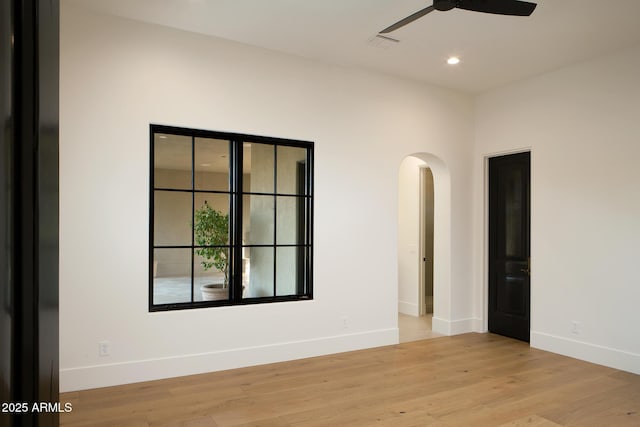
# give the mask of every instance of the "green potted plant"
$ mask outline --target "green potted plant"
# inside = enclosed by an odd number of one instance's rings
[[[195,211],[194,222],[194,238],[196,246],[207,246],[196,249],[195,253],[203,258],[201,265],[205,271],[215,268],[224,274],[224,278],[223,283],[214,283],[202,285],[201,289],[203,300],[219,300],[228,298],[228,284],[229,278],[228,249],[229,215],[214,209],[205,201],[204,205]]]

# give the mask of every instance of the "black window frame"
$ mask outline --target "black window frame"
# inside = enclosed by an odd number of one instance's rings
[[[150,124],[149,221],[149,275],[148,302],[149,312],[242,305],[308,300],[313,300],[313,210],[314,142],[308,141],[188,128],[154,124]],[[229,243],[230,248],[229,277],[229,298],[225,300],[205,301],[195,301],[193,287],[194,276],[193,263],[194,251],[198,248],[192,240],[191,245],[154,245],[154,191],[179,191],[192,194],[192,199],[197,193],[205,191],[196,189],[193,180],[195,168],[193,153],[191,167],[192,181],[191,190],[183,189],[179,190],[154,187],[155,169],[154,147],[156,134],[166,134],[191,137],[192,153],[196,138],[205,138],[230,141],[229,191],[206,191],[208,193],[226,193],[230,196],[229,226],[230,230]],[[305,238],[303,244],[279,244],[275,238],[277,227],[277,206],[274,215],[274,244],[242,244],[242,210],[243,198],[247,195],[264,195],[273,196],[276,201],[278,197],[296,197],[305,204]],[[154,304],[154,251],[158,248],[178,248],[191,250],[191,301],[160,304]],[[274,247],[274,295],[262,297],[242,297],[242,247]],[[243,148],[245,143],[274,145],[274,188],[272,193],[243,191]],[[277,150],[278,146],[303,148],[307,151],[305,174],[304,192],[297,195],[278,193],[277,180]],[[294,247],[306,251],[303,273],[297,272],[296,295],[276,295],[276,255],[278,247]],[[302,288],[299,282],[301,278],[305,280]]]

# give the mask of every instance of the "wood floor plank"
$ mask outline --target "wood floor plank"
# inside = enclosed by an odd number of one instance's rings
[[[536,415],[532,415],[515,420],[504,424],[498,427],[555,427],[560,425],[542,417]]]
[[[467,426],[540,427],[563,426],[640,425],[640,376],[530,348],[526,343],[491,334],[466,334],[295,361],[185,377],[61,394],[61,401],[73,403],[73,412],[61,414],[61,426],[187,427],[366,426]]]

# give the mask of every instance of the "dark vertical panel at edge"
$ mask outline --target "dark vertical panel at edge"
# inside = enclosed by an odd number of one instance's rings
[[[34,183],[35,169],[35,150],[37,135],[35,120],[37,112],[36,93],[36,43],[35,39],[36,27],[35,21],[36,9],[34,2],[13,0],[14,24],[14,61],[12,85],[14,132],[12,144],[13,191],[12,222],[13,235],[10,249],[12,253],[12,278],[11,291],[13,295],[12,364],[12,380],[11,400],[21,402],[34,402],[36,398],[36,387],[37,367],[34,358],[38,351],[37,334],[36,286],[35,263],[35,199],[36,195]],[[14,417],[14,425],[26,426],[35,425],[36,421],[35,414],[28,413]]]
[[[38,306],[38,343],[39,351],[37,355],[38,371],[38,401],[59,402],[59,349],[58,310],[59,303],[58,280],[59,251],[58,247],[59,233],[58,227],[59,211],[59,21],[59,0],[39,0],[37,12],[37,80],[38,88],[37,133],[37,214]],[[58,426],[60,416],[56,412],[38,414],[38,426]]]
[[[10,121],[3,117],[3,172],[3,179],[9,178],[10,182],[3,182],[3,227],[10,227],[11,236],[3,242],[3,262],[9,260],[2,275],[9,278],[7,291],[2,298],[10,294],[11,338],[9,350],[10,354],[10,383],[8,401],[29,403],[44,402],[56,403],[59,399],[58,384],[59,343],[58,332],[58,156],[59,52],[59,0],[3,1],[2,41],[3,45],[3,85],[10,81],[11,90],[2,90],[2,97],[11,92]],[[59,421],[58,412],[6,414],[4,424],[14,426],[57,426]],[[13,55],[9,64],[5,61],[6,28],[12,28]],[[3,99],[3,116],[5,115],[6,99]],[[7,66],[12,75],[6,79]],[[4,26],[7,16],[11,25]],[[6,364],[3,351],[3,369]],[[7,311],[3,306],[3,318]]]
[[[11,142],[13,138],[12,87],[12,71],[13,65],[12,50],[13,14],[11,1],[1,1],[0,6],[0,145],[1,152],[0,157],[2,164],[0,168],[0,273],[0,335],[0,402],[7,402],[11,401],[12,375],[12,348],[13,308],[11,286],[12,282],[10,266],[12,262],[11,244],[12,238],[11,216],[12,206],[11,199],[12,195],[11,188],[12,183],[11,176],[13,172]],[[0,427],[9,427],[9,416],[0,415]]]

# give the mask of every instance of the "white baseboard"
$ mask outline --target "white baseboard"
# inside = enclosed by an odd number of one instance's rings
[[[599,345],[579,341],[540,332],[536,332],[532,331],[530,335],[530,343],[532,347],[590,362],[634,373],[635,374],[640,374],[640,354],[632,353]]]
[[[473,332],[482,333],[486,333],[489,331],[488,330],[485,325],[484,320],[480,318],[473,318]]]
[[[477,326],[481,323],[481,319],[472,318],[462,319],[450,321],[443,319],[434,316],[432,320],[432,331],[449,336],[472,332],[477,332],[478,330]]]
[[[60,370],[60,392],[67,392],[182,376],[285,361],[389,345],[398,344],[398,328],[386,329],[293,342],[275,344],[266,346],[250,347],[207,353],[184,355],[179,356],[82,367],[66,368]]]
[[[413,316],[418,316],[420,315],[419,311],[419,307],[418,304],[409,303],[407,302],[399,301],[398,304],[398,309],[399,313],[405,314]]]

